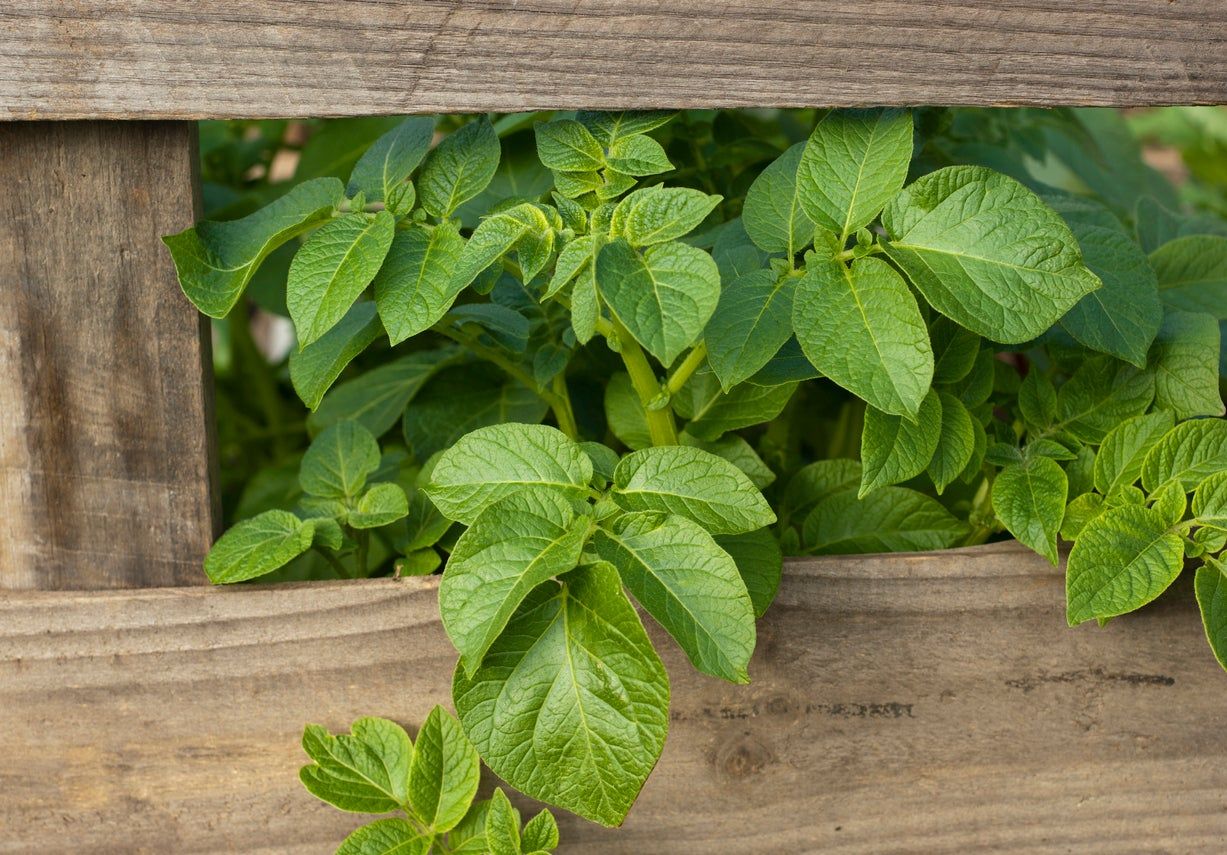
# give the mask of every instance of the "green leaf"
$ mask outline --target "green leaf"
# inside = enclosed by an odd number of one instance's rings
[[[972,458],[975,448],[975,434],[971,414],[959,399],[942,391],[939,395],[941,402],[941,427],[935,451],[926,468],[939,494],[963,472]]]
[[[511,493],[486,507],[458,540],[447,565],[439,593],[440,612],[445,629],[459,652],[467,675],[472,675],[493,643],[527,595],[541,583],[576,568],[592,522],[588,516],[578,518],[571,501],[563,494],[527,487]]]
[[[668,158],[663,147],[655,140],[647,136],[637,134],[620,138],[610,145],[607,160],[609,166],[620,173],[632,176],[649,176],[672,170],[674,167]]]
[[[1227,530],[1227,471],[1219,471],[1209,476],[1195,488],[1192,508],[1194,516],[1199,524]]]
[[[1154,375],[1104,357],[1093,356],[1084,360],[1074,374],[1057,392],[1059,424],[1080,440],[1094,444],[1101,442],[1109,431],[1125,419],[1145,412],[1154,398]]]
[[[1218,561],[1207,558],[1206,562],[1196,570],[1194,587],[1207,639],[1217,660],[1221,666],[1227,669],[1227,569]]]
[[[480,758],[456,720],[439,706],[434,706],[418,732],[408,779],[408,801],[414,812],[435,834],[447,832],[456,826],[465,816],[477,792],[480,774]]]
[[[368,202],[384,201],[396,186],[403,182],[421,162],[429,149],[434,134],[435,118],[431,116],[410,117],[379,138],[360,158],[350,175],[346,192],[351,196],[360,192],[364,194]]]
[[[680,243],[672,242],[650,247],[641,254],[623,240],[615,240],[601,250],[596,263],[596,278],[602,297],[618,319],[645,348],[667,366],[696,341],[715,310],[720,296],[719,272],[711,256],[702,250]]]
[[[698,448],[683,446],[661,446],[641,449],[623,458],[615,471],[612,499],[628,511],[659,511],[682,516],[697,522],[713,534],[732,534],[751,531],[773,523],[776,517],[760,493],[740,469],[719,457]]]
[[[1166,434],[1147,452],[1142,465],[1141,475],[1143,487],[1149,492],[1154,492],[1169,481],[1177,480],[1187,489],[1192,490],[1205,478],[1227,467],[1227,421],[1212,419],[1198,419],[1181,423]]]
[[[1162,245],[1151,254],[1150,259],[1157,275],[1160,298],[1167,307],[1184,311],[1209,313],[1221,320],[1227,318],[1227,236],[1192,235],[1178,238]]]
[[[614,436],[630,449],[636,450],[650,446],[652,441],[645,413],[628,375],[622,372],[613,375],[605,389],[603,404],[607,423]]]
[[[792,325],[807,357],[822,374],[883,412],[915,417],[930,387],[935,367],[927,329],[912,294],[899,274],[882,260],[870,257],[856,260],[850,268],[830,255],[814,254],[809,260],[794,301]]]
[[[724,394],[713,371],[700,369],[672,401],[678,414],[690,420],[685,429],[694,438],[704,441],[713,441],[731,431],[770,421],[778,416],[791,398],[798,385],[795,381],[775,385],[762,385],[752,382],[740,383]]]
[[[459,292],[452,284],[451,277],[466,243],[453,223],[445,222],[431,229],[415,222],[397,231],[383,265],[373,280],[375,302],[391,344],[395,345],[428,329],[440,320],[452,306]]]
[[[384,482],[372,485],[359,499],[356,509],[348,514],[348,524],[355,529],[377,528],[394,522],[407,516],[409,511],[408,500],[403,488],[396,484]]]
[[[582,123],[574,120],[563,119],[537,125],[535,131],[538,156],[542,164],[549,168],[563,172],[590,172],[600,170],[606,165],[602,146]]]
[[[776,354],[792,334],[793,297],[794,283],[787,277],[776,277],[771,270],[756,271],[724,287],[717,306],[704,331],[708,361],[725,391],[753,376]]]
[[[862,468],[860,462],[845,459],[818,460],[797,470],[789,481],[780,501],[780,520],[785,524],[802,522],[812,509],[827,497],[836,493],[857,488],[862,480]]]
[[[530,853],[552,850],[559,845],[559,833],[556,821],[549,811],[544,809],[525,824],[523,830],[523,848]]]
[[[425,489],[437,508],[450,519],[471,525],[485,508],[502,498],[530,485],[558,492],[561,496],[581,500],[586,499],[592,472],[592,463],[581,447],[558,430],[544,425],[498,424],[476,430],[463,437],[439,458],[431,474],[431,482]]]
[[[931,349],[934,355],[933,383],[956,383],[967,377],[974,367],[980,348],[980,337],[942,316],[936,316],[931,323],[930,330]]]
[[[348,835],[337,850],[335,855],[426,855],[431,846],[431,838],[420,835],[411,822],[399,819],[383,819],[360,827]]]
[[[699,671],[736,683],[749,683],[747,666],[755,644],[754,608],[733,559],[721,549],[704,528],[686,518],[662,513],[631,513],[615,519],[611,528],[598,528],[593,535],[593,547],[597,555],[617,569],[622,581],[646,611],[669,632]]]
[[[375,215],[351,214],[332,220],[314,232],[298,251],[290,265],[287,287],[287,306],[294,322],[301,346],[307,346],[321,337],[343,318],[357,298],[371,282],[380,268],[392,242],[396,220],[388,211],[382,211]]]
[[[320,725],[306,725],[301,745],[313,763],[300,769],[300,778],[306,789],[318,798],[344,811],[360,813],[384,813],[396,810],[406,803],[411,764],[413,760],[413,745],[402,727],[386,719],[367,717],[354,721],[350,734],[333,735]]]
[[[596,253],[597,235],[585,235],[577,237],[566,244],[559,253],[552,276],[544,294],[545,298],[553,297],[580,275],[583,270],[594,261]]]
[[[745,231],[756,246],[765,252],[783,252],[790,258],[811,242],[815,227],[802,206],[797,174],[805,143],[796,143],[761,172],[748,189],[742,212],[742,221]]]
[[[552,248],[552,233],[549,221],[536,205],[525,203],[489,217],[482,221],[465,244],[455,265],[448,288],[453,295],[458,294],[475,280],[481,272],[517,246],[527,245],[524,240],[542,238],[547,235]],[[536,271],[526,270],[523,277],[526,282],[532,279]]]
[[[834,493],[819,503],[804,520],[802,540],[808,552],[819,554],[843,554],[920,551],[948,548],[967,535],[968,526],[955,518],[932,498],[903,487],[884,487],[861,499],[851,490]]]
[[[900,416],[889,414],[871,407],[866,408],[861,447],[863,473],[859,493],[860,498],[883,486],[900,483],[924,472],[935,452],[941,437],[942,413],[942,401],[937,391],[931,389],[921,404],[915,424]]]
[[[1123,486],[1135,484],[1141,474],[1144,459],[1149,450],[1174,426],[1174,416],[1169,410],[1128,418],[1108,432],[1100,446],[1094,462],[1093,476],[1096,490],[1105,496]]]
[[[592,462],[594,473],[594,483],[602,483],[606,484],[613,481],[613,474],[619,461],[619,456],[614,450],[603,444],[589,441],[579,443]]]
[[[209,551],[204,563],[205,573],[213,584],[226,584],[243,581],[265,575],[288,563],[311,548],[315,535],[315,521],[302,521],[292,513],[282,510],[269,510],[251,518],[240,521],[223,534]]]
[[[1182,484],[1173,481],[1166,484],[1148,497],[1151,508],[1159,514],[1169,526],[1174,526],[1182,520],[1188,507],[1186,491]]]
[[[773,602],[779,587],[782,571],[782,553],[779,544],[769,529],[765,529],[734,535],[721,535],[716,537],[716,542],[734,561],[753,606],[755,617],[762,617]]]
[[[586,127],[604,144],[609,145],[624,137],[636,134],[643,134],[663,125],[672,119],[677,113],[668,111],[644,111],[629,110],[625,111],[580,111],[575,118]]]
[[[376,304],[371,302],[358,302],[353,305],[342,320],[320,339],[304,348],[290,351],[289,368],[291,381],[301,400],[313,411],[318,408],[325,393],[349,363],[375,340],[383,329],[376,312]]]
[[[1044,556],[1055,566],[1058,562],[1057,538],[1064,515],[1068,489],[1068,480],[1060,465],[1047,456],[1030,456],[1024,462],[1007,466],[1000,471],[993,482],[991,494],[992,507],[999,520],[1013,536],[1025,545]]]
[[[1220,332],[1218,322],[1209,314],[1169,311],[1164,318],[1162,326],[1150,352],[1150,364],[1155,376],[1155,402],[1157,407],[1172,410],[1179,420],[1197,416],[1222,416],[1225,411],[1219,388]]]
[[[1075,541],[1090,522],[1104,512],[1105,506],[1103,497],[1096,493],[1083,493],[1070,502],[1066,507],[1059,534],[1066,540]]]
[[[257,269],[266,257],[282,244],[305,231],[329,220],[344,198],[344,187],[336,177],[303,182],[272,203],[242,219],[225,222],[203,222],[182,232],[162,238],[172,256],[184,294],[202,313],[215,318],[225,317],[238,300]]]
[[[1052,425],[1057,418],[1058,406],[1057,393],[1051,379],[1033,366],[1020,385],[1018,396],[1019,409],[1028,426],[1043,428]]]
[[[903,190],[886,208],[881,219],[891,239],[883,247],[935,310],[988,339],[1012,344],[1027,341],[1048,329],[1084,296],[1100,286],[1099,279],[1084,265],[1077,241],[1067,225],[1033,193],[1009,177],[981,167],[963,166],[942,169],[925,175]]]
[[[683,432],[679,438],[681,444],[694,446],[724,459],[742,471],[759,490],[767,488],[775,479],[775,473],[759,456],[751,445],[739,434],[727,434],[715,440],[698,440],[687,432]]]
[[[428,155],[416,179],[420,203],[427,212],[439,218],[449,217],[461,204],[482,192],[492,179],[498,167],[501,151],[497,135],[488,119],[482,118],[468,123],[441,141]]]
[[[1067,569],[1067,619],[1072,627],[1093,618],[1107,618],[1131,612],[1156,598],[1175,580],[1183,565],[1183,544],[1179,534],[1171,530],[1160,514],[1151,509],[1130,505],[1109,510],[1086,525],[1070,553]]]
[[[911,112],[894,110],[830,111],[820,119],[805,146],[797,172],[801,204],[810,220],[819,226],[840,236],[840,245],[858,229],[871,223],[881,210],[903,187],[913,150],[913,130]]]
[[[381,436],[394,425],[404,412],[406,406],[433,375],[456,359],[457,350],[447,347],[435,350],[417,351],[394,361],[387,363],[340,384],[327,393],[316,411],[308,419],[308,428],[313,433],[317,433],[342,420],[354,420],[366,427],[376,437]]]
[[[612,568],[603,565],[578,569],[565,577],[562,584],[547,582],[530,595],[471,680],[459,667],[454,676],[453,695],[462,725],[493,772],[531,797],[547,801],[608,826],[621,823],[660,754],[668,724],[669,681],[635,611],[622,592],[619,577]]]
[[[520,826],[519,815],[501,788],[497,788],[491,800],[485,823],[485,834],[491,855],[521,855]]]
[[[624,237],[631,246],[644,247],[675,240],[690,232],[702,222],[720,202],[722,197],[709,195],[690,188],[668,188],[658,185],[634,191],[619,202],[613,214],[610,237]]]
[[[442,372],[427,385],[404,412],[403,429],[405,440],[420,461],[449,447],[467,433],[485,426],[504,423],[538,423],[545,414],[548,408],[535,391],[506,376],[496,367],[482,362],[458,366]]]
[[[380,455],[378,443],[370,431],[356,421],[341,421],[326,430],[314,439],[303,456],[298,480],[306,494],[323,498],[346,499],[357,496],[371,474],[380,466]]]

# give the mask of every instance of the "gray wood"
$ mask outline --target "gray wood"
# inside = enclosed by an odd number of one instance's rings
[[[1013,544],[942,553],[817,559],[790,563],[777,604],[763,622],[748,688],[698,676],[657,631],[674,685],[671,731],[663,757],[624,829],[612,832],[563,816],[565,852],[594,853],[998,852],[1222,852],[1227,846],[1227,739],[1222,726],[1227,680],[1207,649],[1188,587],[1104,629],[1064,627],[1062,573]],[[312,720],[339,729],[361,714],[384,715],[414,727],[435,702],[446,702],[454,654],[439,624],[432,579],[209,590],[5,594],[0,602],[0,852],[326,853],[361,819],[316,803],[296,782],[301,725]]]
[[[203,583],[201,561],[213,536],[215,513],[210,499],[212,407],[207,327],[179,291],[172,264],[158,236],[189,226],[195,218],[193,191],[196,166],[195,125],[188,123],[49,122],[0,124],[0,427],[0,588],[105,588]]]
[[[164,118],[364,115],[377,113],[635,107],[909,104],[1096,104],[1215,103],[1227,101],[1227,7],[1222,0],[1015,0],[848,0],[838,3],[821,0],[434,0],[325,0],[252,3],[248,0],[14,0],[0,5],[0,118]]]

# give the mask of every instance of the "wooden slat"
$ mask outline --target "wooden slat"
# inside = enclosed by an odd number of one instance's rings
[[[202,583],[201,560],[211,540],[215,515],[210,500],[211,373],[207,365],[207,327],[179,291],[170,258],[158,238],[194,221],[195,125],[188,123],[45,122],[0,124],[0,418],[0,588],[104,588]]]
[[[633,107],[906,104],[1096,104],[1213,103],[1227,101],[1227,5],[1221,0],[844,0],[387,0],[195,0],[17,0],[0,5],[0,118],[163,118],[354,115],[411,112]]]
[[[820,559],[790,564],[777,605],[763,622],[748,688],[699,677],[657,631],[674,684],[671,731],[664,755],[625,827],[615,832],[563,817],[565,852],[585,853],[1008,852],[1224,851],[1227,846],[1227,742],[1222,725],[1227,679],[1208,653],[1188,588],[1104,629],[1064,627],[1061,574],[1030,553],[1008,544],[942,554]],[[6,594],[0,609],[0,852],[328,852],[360,818],[335,812],[302,792],[296,778],[300,726],[309,719],[339,729],[361,714],[386,715],[413,726],[435,702],[446,702],[454,654],[441,629],[429,579],[240,589]]]

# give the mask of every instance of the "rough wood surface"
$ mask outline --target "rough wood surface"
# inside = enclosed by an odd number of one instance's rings
[[[749,688],[697,676],[657,631],[674,684],[671,732],[663,757],[625,828],[612,832],[564,817],[565,851],[579,853],[980,852],[1223,852],[1227,844],[1227,742],[1222,725],[1227,679],[1208,653],[1188,588],[1102,630],[1063,626],[1061,574],[1030,553],[1007,543],[954,553],[812,560],[789,565],[778,603],[763,622]],[[411,580],[215,590],[5,594],[0,607],[0,852],[327,853],[361,818],[338,813],[308,797],[296,780],[300,726],[309,719],[340,729],[362,713],[389,716],[413,727],[435,702],[446,702],[454,653],[442,632],[431,581]]]
[[[1227,6],[1223,0],[1015,0],[846,0],[577,0],[280,0],[254,3],[249,0],[14,0],[0,5],[0,118],[163,118],[362,115],[380,113],[630,107],[905,104],[1093,104],[1214,103],[1227,101]]]
[[[189,225],[194,220],[195,126],[188,123],[0,123],[0,410],[0,588],[103,588],[203,583],[201,560],[213,536],[209,427],[212,423],[206,327],[180,292],[169,257],[158,237]]]

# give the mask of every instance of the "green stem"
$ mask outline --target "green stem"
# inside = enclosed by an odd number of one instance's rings
[[[326,549],[320,546],[314,546],[314,550],[324,557],[341,578],[347,579],[354,578],[353,574],[344,565],[336,556]]]
[[[668,380],[666,387],[670,396],[678,394],[696,370],[701,367],[706,358],[707,352],[706,341],[702,341],[692,349],[683,361],[674,371]]]
[[[970,546],[984,544],[994,531],[995,516],[991,506],[991,478],[985,474],[973,498],[968,520],[973,529],[963,541],[962,546]]]
[[[577,441],[581,438],[565,380],[565,371],[553,377],[552,385],[552,393],[557,402],[552,407],[560,430],[570,438]]]
[[[615,319],[605,325],[605,329],[617,336],[620,354],[629,374],[633,387],[638,395],[646,417],[653,446],[678,445],[678,438],[671,406],[653,408],[653,404],[662,393],[661,384],[644,353],[627,329]]]

